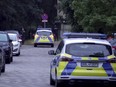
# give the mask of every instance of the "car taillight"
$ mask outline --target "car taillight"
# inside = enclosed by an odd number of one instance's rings
[[[107,62],[112,63],[116,63],[116,58],[111,58],[113,59],[108,59]]]
[[[66,61],[70,62],[74,60],[74,59],[66,57],[62,57],[60,61]]]

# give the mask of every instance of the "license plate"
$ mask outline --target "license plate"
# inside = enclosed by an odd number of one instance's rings
[[[47,36],[42,36],[41,39],[47,39]]]
[[[88,62],[82,62],[81,65],[81,67],[98,67],[98,63]]]

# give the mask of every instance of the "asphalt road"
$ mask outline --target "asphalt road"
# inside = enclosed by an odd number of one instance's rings
[[[56,44],[54,48],[52,48],[48,46],[42,46],[36,47],[36,48],[31,45],[23,45],[21,49],[21,55],[19,56],[14,56],[14,61],[10,64],[6,64],[6,72],[1,74],[0,79],[0,87],[53,87],[55,86],[50,86],[49,83],[49,77],[50,61],[52,60],[53,56],[49,55],[48,54],[48,50],[55,49],[57,45]],[[79,86],[76,87],[83,87],[81,86],[85,87],[90,84],[87,84],[83,86],[83,84]],[[95,84],[93,84],[92,87],[95,86],[93,87],[98,87],[99,85]],[[99,87],[104,87],[102,86],[100,85],[101,86]],[[72,87],[71,85],[70,87]]]

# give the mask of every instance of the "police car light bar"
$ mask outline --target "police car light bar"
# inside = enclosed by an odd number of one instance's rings
[[[50,28],[37,28],[37,30],[53,30]]]

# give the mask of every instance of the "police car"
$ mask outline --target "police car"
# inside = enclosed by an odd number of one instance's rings
[[[87,38],[71,38],[69,39],[63,39],[59,44],[56,50],[51,50],[47,53],[50,55],[55,55],[55,59],[54,57],[52,61],[51,60],[50,69],[50,83],[51,85],[55,85],[55,87],[59,87],[62,85],[62,81],[64,83],[66,80],[67,84],[72,82],[83,81],[112,81],[116,82],[116,57],[115,57],[110,43],[106,40],[97,39]]]
[[[37,45],[51,45],[51,47],[54,47],[54,37],[52,31],[53,30],[47,29],[38,29],[36,32],[35,36],[34,37],[34,47],[37,47]]]

